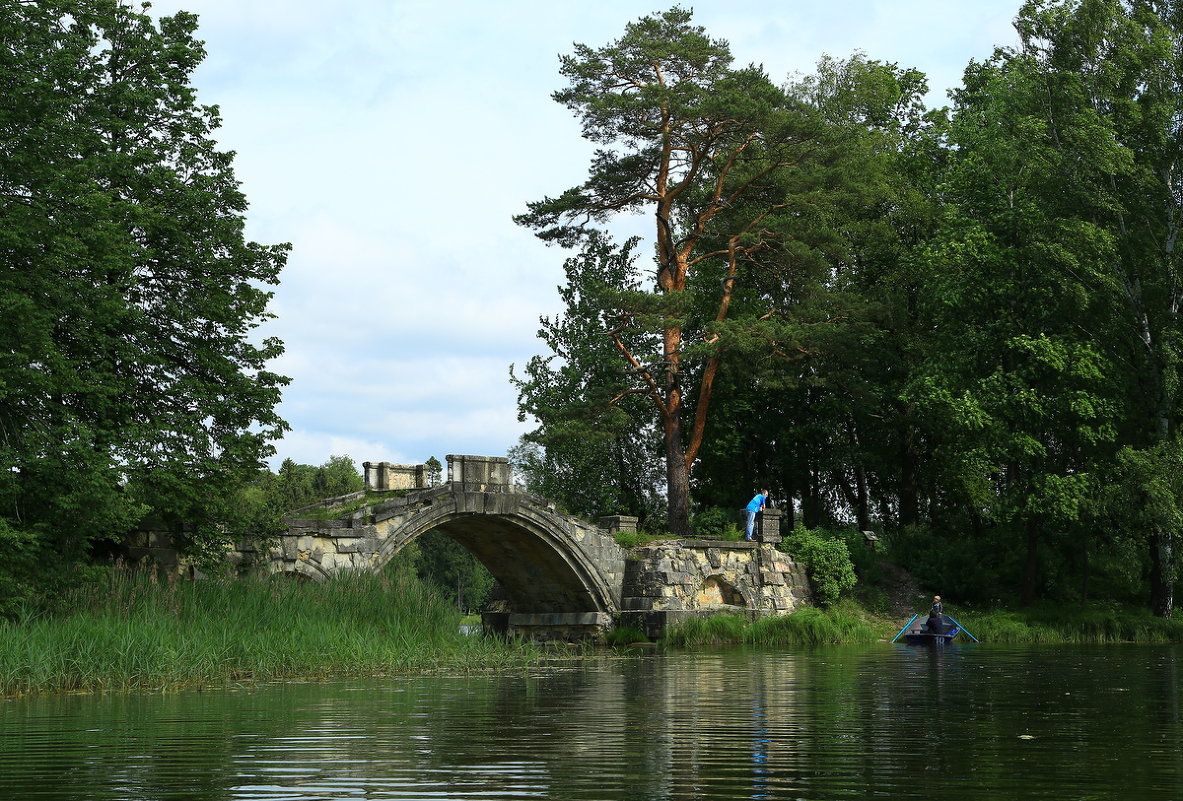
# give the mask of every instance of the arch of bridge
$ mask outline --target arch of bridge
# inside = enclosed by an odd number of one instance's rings
[[[450,503],[435,504],[389,527],[374,565],[380,569],[404,546],[431,530],[443,532],[475,555],[504,587],[515,606],[534,612],[616,612],[620,604],[619,578],[611,582],[597,557],[605,548],[601,532],[550,511],[545,503],[530,503],[530,495],[490,493],[454,493]],[[472,511],[473,506],[493,506],[482,511]],[[623,565],[623,551],[615,555]],[[613,541],[608,550],[619,550]]]
[[[546,499],[520,492],[477,492],[445,486],[393,498],[373,508],[370,523],[365,525],[369,568],[380,571],[402,548],[430,530],[442,531],[471,552],[504,587],[514,608],[531,612],[617,612],[620,606],[625,554],[609,533],[580,520],[557,513]],[[331,570],[308,561],[288,560],[279,570],[321,579],[350,565],[337,562]],[[351,539],[358,539],[356,527],[349,530]],[[327,530],[319,534],[320,538],[333,538]]]

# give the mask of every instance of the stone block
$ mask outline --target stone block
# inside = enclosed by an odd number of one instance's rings
[[[630,611],[647,611],[653,609],[654,605],[654,599],[647,597],[629,597],[622,600],[622,609]]]
[[[338,553],[343,554],[368,553],[374,553],[378,551],[379,547],[379,540],[375,537],[355,539],[347,542],[339,542],[336,549]]]

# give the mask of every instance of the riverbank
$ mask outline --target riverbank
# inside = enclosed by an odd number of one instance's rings
[[[1021,610],[974,611],[947,604],[946,610],[981,642],[1000,644],[1038,643],[1045,644],[1183,643],[1183,620],[1156,618],[1143,609],[1106,604],[1084,606],[1040,605]],[[914,612],[883,615],[847,598],[829,609],[805,608],[790,616],[753,619],[742,616],[720,616],[691,620],[668,631],[663,643],[676,647],[696,647],[730,645],[777,646],[851,645],[890,641]],[[969,642],[963,635],[958,641]]]
[[[161,580],[147,572],[111,569],[103,581],[78,588],[55,612],[30,608],[16,621],[0,621],[0,696],[70,692],[170,691],[293,679],[499,671],[530,667],[555,658],[554,649],[461,633],[462,618],[452,605],[411,575],[349,575],[321,584],[283,578],[253,577],[193,582]],[[743,615],[720,615],[692,620],[667,632],[659,646],[688,649],[739,645],[766,648],[884,643],[891,639],[910,615],[897,610],[873,610],[849,598],[827,609],[805,608],[792,615],[752,620]],[[946,609],[983,643],[1183,643],[1183,620],[1163,620],[1138,609],[1110,605],[1041,607],[983,612],[948,605]],[[620,646],[634,640],[622,629],[608,638]]]
[[[103,581],[77,588],[58,612],[29,609],[17,621],[0,621],[0,696],[61,692],[164,691],[298,678],[497,670],[530,665],[546,657],[544,650],[529,645],[460,634],[460,612],[412,576],[351,575],[324,584],[267,577],[197,581],[162,581],[147,572],[111,569]]]

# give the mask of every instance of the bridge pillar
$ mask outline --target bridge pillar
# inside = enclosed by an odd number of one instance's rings
[[[366,462],[362,463],[366,490],[397,490],[420,489],[427,487],[426,476],[426,465],[398,465],[387,462]]]
[[[466,455],[449,455],[445,456],[448,464],[448,480],[454,491],[471,492],[513,492],[512,472],[507,458]]]
[[[756,532],[756,541],[775,545],[781,542],[783,538],[780,529],[780,522],[783,514],[780,509],[768,507],[764,509],[758,517],[758,526]]]
[[[637,529],[639,518],[634,516],[618,515],[604,516],[599,518],[599,526],[611,533],[619,532],[636,533]]]

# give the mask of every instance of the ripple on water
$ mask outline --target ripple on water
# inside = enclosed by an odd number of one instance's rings
[[[55,798],[91,801],[178,798],[251,799],[664,799],[799,798],[819,801],[857,797],[933,799],[1183,799],[1178,654],[1176,647],[1025,649],[974,647],[941,651],[879,646],[772,652],[733,650],[712,653],[589,658],[572,668],[526,676],[436,677],[367,682],[282,684],[241,692],[208,692],[162,696],[29,698],[0,705],[0,798]]]

